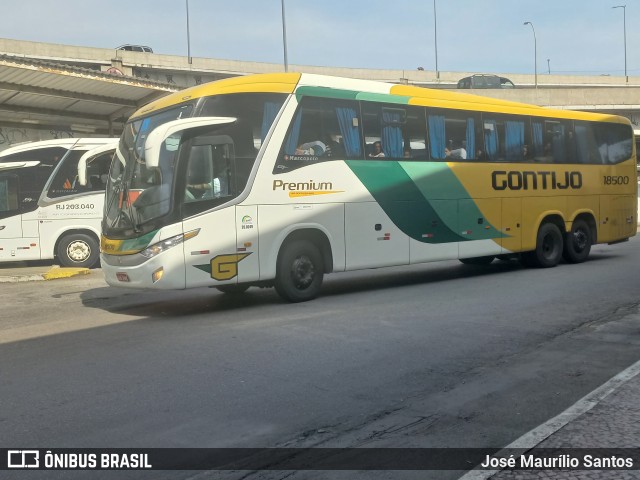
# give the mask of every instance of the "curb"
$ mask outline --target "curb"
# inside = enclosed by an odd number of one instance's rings
[[[19,275],[17,276],[4,276],[0,277],[0,283],[9,283],[22,282],[37,281],[44,280],[43,275]]]
[[[54,266],[47,272],[42,275],[43,280],[50,280],[63,278],[67,278],[79,275],[86,275],[90,273],[90,270],[87,268],[65,268]]]
[[[7,283],[24,282],[48,280],[52,280],[64,278],[68,278],[79,275],[85,275],[90,274],[90,269],[86,268],[66,268],[54,266],[48,271],[41,274],[19,275],[0,276],[0,283]]]

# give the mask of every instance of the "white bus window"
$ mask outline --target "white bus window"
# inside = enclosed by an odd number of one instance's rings
[[[362,158],[362,148],[358,110],[357,102],[311,97],[306,97],[302,101],[295,115],[286,138],[274,172],[280,172],[300,167],[309,162],[317,162],[338,159],[353,159]]]
[[[232,139],[226,135],[206,135],[194,139],[189,152],[186,175],[186,184],[184,197],[185,209],[185,215],[191,215],[223,203],[235,197],[239,192],[236,187],[235,176],[235,164],[234,145]]]
[[[4,175],[0,177],[0,219],[5,214],[9,212],[13,212],[17,211],[19,207],[18,196],[18,178],[13,175]]]
[[[68,155],[64,158],[63,163],[59,168],[52,181],[47,194],[51,198],[56,198],[87,191],[88,188],[80,185],[78,181],[78,162],[80,158],[86,151],[78,150],[76,151],[70,151]]]
[[[88,160],[87,166],[87,187],[89,191],[105,191],[109,170],[114,153],[112,152],[106,152]]]

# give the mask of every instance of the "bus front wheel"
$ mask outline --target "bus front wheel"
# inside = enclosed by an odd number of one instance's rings
[[[538,231],[536,245],[536,249],[530,252],[526,252],[522,254],[523,263],[528,266],[535,266],[543,268],[555,267],[559,262],[562,257],[563,251],[563,235],[559,227],[553,223],[549,222],[541,225]]]
[[[97,242],[92,236],[81,233],[72,233],[64,236],[60,239],[57,249],[57,256],[62,267],[71,267],[90,268],[98,264],[99,258],[99,247]]]
[[[276,272],[275,287],[279,295],[286,300],[296,303],[311,300],[317,297],[320,291],[324,275],[322,256],[317,246],[308,240],[296,240],[285,245],[278,259]]]
[[[592,235],[588,223],[581,219],[574,221],[570,232],[566,235],[563,254],[564,259],[570,263],[580,263],[585,261],[589,255],[592,243]]]

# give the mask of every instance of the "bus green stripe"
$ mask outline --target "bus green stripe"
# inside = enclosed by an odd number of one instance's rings
[[[396,226],[404,233],[415,240],[426,243],[444,243],[468,240],[455,232],[447,225],[456,224],[456,207],[447,212],[443,209],[438,213],[420,191],[415,183],[399,163],[394,161],[376,162],[364,160],[348,160],[347,164],[367,189]]]
[[[421,193],[432,205],[439,214],[439,208],[446,208],[447,202],[437,202],[433,200],[443,200],[454,201],[458,199],[472,199],[466,189],[446,163],[428,162],[400,162],[401,166],[407,173]],[[468,202],[464,208],[458,208],[457,217],[457,225],[470,225],[477,224],[477,219],[485,216],[474,203]],[[465,237],[465,240],[475,240],[501,238],[505,235],[490,224],[481,229],[473,229],[472,233]],[[450,227],[459,230],[456,226],[449,224]],[[443,215],[444,220],[448,218]]]
[[[338,89],[325,87],[303,86],[297,89],[295,93],[298,101],[305,96],[350,100],[357,100],[378,102],[400,104],[408,104],[412,97],[388,94],[362,92],[358,91]]]
[[[490,224],[481,229],[476,229],[462,237],[459,225],[473,225],[478,219],[485,216],[473,202],[467,202],[463,208],[459,208],[457,200],[471,199],[467,191],[447,165],[443,163],[424,163],[388,161],[350,160],[345,162],[367,189],[396,226],[407,235],[415,240],[425,243],[441,243],[501,238],[506,236]]]
[[[361,92],[357,94],[357,100],[366,101],[380,102],[384,103],[407,104],[412,97],[403,96],[387,94]]]
[[[158,231],[159,230],[154,230],[140,237],[129,239],[124,240],[120,247],[119,251],[141,251],[147,247],[151,241]]]
[[[304,96],[318,97],[339,99],[352,100],[356,100],[357,96],[360,92],[356,91],[338,89],[325,87],[303,86],[296,90],[295,94],[298,101]]]

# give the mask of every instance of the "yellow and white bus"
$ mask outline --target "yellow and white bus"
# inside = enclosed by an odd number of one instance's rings
[[[117,145],[117,138],[66,138],[25,143],[13,146],[0,152],[0,262],[57,259],[62,266],[91,267],[99,263],[99,242],[106,182],[113,154]],[[78,165],[83,164],[83,172],[89,176],[81,186],[78,180]]]
[[[556,110],[459,93],[400,85],[296,73],[236,77],[191,88],[157,100],[136,112],[126,125],[109,175],[102,228],[102,265],[109,285],[170,289],[210,286],[226,292],[242,292],[250,285],[273,286],[288,301],[304,301],[317,297],[325,273],[454,259],[484,265],[498,256],[519,254],[526,264],[552,268],[564,258],[569,264],[585,261],[593,244],[621,242],[636,234],[636,169],[633,131],[628,120],[616,116]]]

